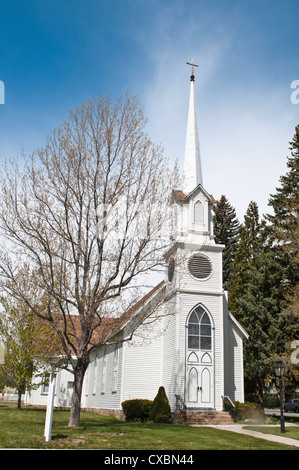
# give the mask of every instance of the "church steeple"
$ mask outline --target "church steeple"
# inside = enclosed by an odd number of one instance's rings
[[[194,67],[198,67],[192,59],[191,63],[187,62],[187,64],[192,66],[192,73],[190,79],[190,94],[188,118],[185,152],[184,164],[183,187],[184,194],[188,194],[200,184],[203,185],[200,151],[198,133],[195,99],[194,84],[195,80],[194,71]]]

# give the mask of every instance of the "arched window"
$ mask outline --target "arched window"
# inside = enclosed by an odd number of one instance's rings
[[[194,205],[194,223],[199,225],[204,223],[204,209],[203,204],[199,201],[197,201]]]
[[[188,349],[199,350],[212,350],[212,331],[210,319],[208,315],[202,307],[198,306],[191,314],[188,323]]]

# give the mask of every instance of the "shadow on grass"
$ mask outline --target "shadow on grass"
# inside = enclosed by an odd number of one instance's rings
[[[68,437],[67,435],[63,434],[57,434],[55,435],[51,435],[51,440],[64,439]]]

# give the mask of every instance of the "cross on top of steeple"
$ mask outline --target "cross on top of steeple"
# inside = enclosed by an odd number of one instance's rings
[[[191,62],[187,62],[185,63],[191,66],[192,66],[192,74],[190,78],[191,81],[195,81],[194,71],[194,67],[198,67],[198,65],[196,64],[194,64],[194,60],[193,57]]]

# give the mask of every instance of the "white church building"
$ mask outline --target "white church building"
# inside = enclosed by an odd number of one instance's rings
[[[227,308],[227,294],[222,288],[222,254],[224,246],[215,243],[213,232],[213,198],[203,186],[194,90],[195,81],[192,61],[192,70],[184,168],[183,189],[173,191],[172,205],[173,211],[173,244],[165,254],[168,268],[164,279],[131,309],[123,318],[121,324],[109,339],[112,344],[103,346],[92,353],[89,366],[86,372],[82,396],[82,408],[121,415],[121,403],[126,400],[139,398],[154,399],[160,386],[164,386],[172,411],[176,409],[178,396],[189,412],[223,412],[224,398],[234,401],[244,402],[243,351],[243,341],[249,337]],[[61,369],[57,374],[54,406],[70,407],[73,383],[73,374]],[[48,386],[41,386],[27,394],[26,403],[37,405],[47,405]],[[146,323],[138,328],[130,341],[118,342],[129,337],[139,315],[144,315],[154,307],[160,313],[154,321],[149,318]]]

